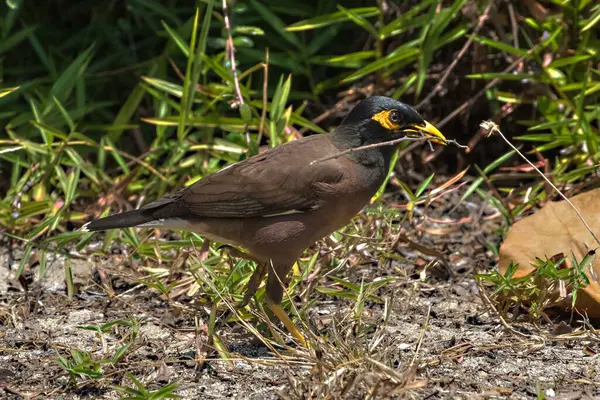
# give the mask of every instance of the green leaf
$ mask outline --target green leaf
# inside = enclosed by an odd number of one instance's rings
[[[346,83],[354,81],[381,69],[388,67],[397,62],[408,59],[415,58],[421,52],[417,49],[404,45],[388,55],[381,59],[368,64],[364,67],[348,76],[342,80],[342,83]]]
[[[125,161],[118,151],[115,150],[116,148],[113,143],[109,137],[105,136],[106,137],[103,137],[101,142],[105,142],[108,147],[106,150],[110,152],[110,153],[121,168],[124,174],[130,174],[131,172]]]
[[[339,10],[345,14],[349,20],[353,22],[357,25],[364,29],[368,32],[374,37],[378,37],[378,33],[373,24],[369,22],[366,18],[350,9],[347,9],[342,6],[338,4],[337,6]]]
[[[583,96],[586,97],[590,96],[590,95],[600,91],[600,82],[599,82],[592,85],[583,92]],[[580,96],[579,94],[578,96]]]
[[[56,105],[68,126],[70,130],[72,133],[75,129],[75,125],[71,117],[67,111],[58,99],[54,96],[53,95],[53,100]]]
[[[293,58],[288,54],[276,52],[269,52],[269,65],[273,65],[285,68],[293,73],[300,72],[308,76],[309,73],[306,68],[298,63],[297,59]],[[262,50],[246,48],[238,48],[238,53],[250,59],[255,62],[265,62],[265,52]]]
[[[0,55],[4,54],[16,46],[33,33],[37,28],[37,26],[30,26],[24,28],[21,30],[6,38],[3,37],[0,41]]]
[[[177,46],[182,52],[185,56],[186,58],[189,57],[189,47],[185,41],[180,37],[178,33],[169,26],[166,22],[162,21],[161,22],[161,23],[167,32],[168,34]]]
[[[21,257],[21,261],[15,275],[15,278],[19,278],[22,274],[24,270],[25,266],[29,260],[31,256],[31,253],[33,249],[33,245],[32,244],[28,244],[25,249],[22,256]]]
[[[244,132],[247,125],[252,129],[256,129],[258,125],[256,120],[249,125],[247,124],[240,118],[209,116],[197,116],[199,117],[189,118],[185,126],[202,127],[207,127],[211,128],[218,127],[222,129],[238,132]],[[178,126],[179,116],[169,116],[164,118],[154,118],[144,119],[145,122],[161,126]]]
[[[417,201],[417,197],[416,196],[410,188],[403,182],[399,180],[398,183],[409,199],[410,202],[415,202]]]
[[[115,352],[111,358],[111,363],[114,364],[118,363],[120,359],[124,356],[129,349],[130,349],[131,345],[132,344],[128,343],[123,345]]]
[[[49,95],[55,97],[61,102],[65,104],[76,83],[77,79],[82,76],[85,72],[91,59],[94,46],[92,45],[82,53],[66,68],[53,85]]]
[[[231,361],[232,356],[229,352],[227,347],[216,333],[213,333],[212,338],[216,349],[220,357],[224,360],[231,366],[233,366],[233,361]]]
[[[548,142],[554,140],[552,135],[547,133],[543,133],[545,134],[536,134],[522,135],[514,137],[516,139],[522,141],[546,142]]]
[[[437,42],[435,46],[435,51],[449,44],[454,41],[459,39],[465,36],[467,29],[465,25],[459,25],[451,30],[451,31],[441,36]]]
[[[423,89],[427,72],[435,51],[438,47],[441,41],[442,33],[455,16],[459,15],[459,10],[467,0],[456,0],[451,7],[445,8],[437,13],[438,5],[436,4],[431,6],[427,15],[430,22],[424,26],[420,35],[419,40],[421,44],[421,53],[419,59],[419,66],[415,91],[416,97],[419,97]],[[464,27],[460,27],[450,35],[450,40],[455,40],[457,33]]]
[[[247,104],[243,103],[245,104],[240,104],[239,109],[241,119],[246,123],[250,123],[252,119],[252,111],[251,107]]]
[[[184,88],[182,86],[157,78],[142,76],[142,80],[152,86],[166,93],[170,94],[179,98],[183,98],[183,92]]]
[[[427,15],[419,15],[421,12],[432,4],[437,2],[437,0],[427,0],[423,1],[420,1],[413,7],[405,13],[404,13],[379,30],[380,39],[384,39],[389,37],[396,36],[405,32],[409,29],[420,26],[430,21]]]
[[[351,19],[348,13],[343,11],[339,11],[333,13],[297,22],[287,27],[287,31],[301,31],[319,28],[333,24],[348,21]],[[357,8],[347,9],[355,15],[364,19],[369,17],[378,16],[380,12],[379,7],[365,7],[361,8]]]
[[[490,164],[484,168],[483,173],[484,175],[488,175],[492,171],[506,161],[516,153],[513,149],[511,151],[503,155],[495,160]],[[479,177],[473,182],[461,197],[459,201],[459,205],[461,203],[473,193],[484,181],[483,177]]]
[[[202,58],[204,63],[225,82],[229,84],[231,92],[233,93],[234,82],[233,75],[230,69],[227,68],[215,60],[203,54]],[[240,89],[244,92],[244,86],[240,85]]]
[[[506,161],[512,157],[516,152],[512,150],[507,153],[499,157],[483,169],[484,174],[488,174],[501,165]]]
[[[65,192],[65,203],[70,204],[75,198],[78,183],[80,176],[80,170],[77,166],[73,171],[71,171],[68,177],[67,185],[67,189]]]
[[[8,11],[4,17],[4,21],[0,25],[0,37],[6,38],[14,26],[14,25],[22,11],[24,0],[6,0],[6,6],[8,7]]]
[[[577,120],[573,119],[562,119],[564,120],[557,121],[553,121],[540,123],[530,127],[529,130],[543,130],[563,127],[573,125],[577,123]]]
[[[417,74],[415,73],[411,73],[406,80],[407,81],[395,90],[391,97],[395,99],[400,99],[403,95],[405,93],[414,85],[417,80]]]
[[[374,58],[376,55],[376,51],[358,51],[360,52],[351,53],[339,56],[315,56],[310,58],[309,62],[314,64],[318,64],[334,66],[338,67],[355,68],[362,66],[362,61],[368,59]]]
[[[524,73],[495,73],[485,73],[471,74],[466,76],[467,78],[472,79],[484,79],[489,80],[493,79],[510,80],[521,80],[525,79],[532,80],[537,80],[538,78],[536,75]]]
[[[197,40],[197,34],[199,15],[199,11],[197,8],[193,25],[192,34],[192,38],[190,46],[190,53],[187,65],[183,88],[183,95],[181,101],[181,110],[177,133],[178,139],[183,139],[185,135],[185,129],[189,114],[191,111],[192,100],[201,74],[201,63],[205,54],[206,44],[212,16],[212,12],[214,4],[214,0],[208,0],[208,4],[206,8],[203,22],[199,38]],[[198,43],[196,46],[196,39]]]
[[[64,268],[65,276],[65,281],[67,288],[67,298],[72,299],[75,293],[75,288],[73,279],[72,268],[72,262],[70,258],[67,258]]]
[[[287,101],[291,87],[291,76],[290,74],[284,83],[283,80],[283,74],[280,79],[274,94],[271,104],[270,114],[271,120],[277,122],[281,117],[286,107]]]
[[[597,8],[593,15],[591,16],[590,17],[582,28],[580,32],[582,33],[593,28],[599,21],[600,23],[600,7],[597,7]]]
[[[254,26],[237,26],[232,29],[232,34],[237,34],[237,33],[246,35],[257,36],[261,36],[265,34],[263,30],[261,28]]]
[[[507,53],[525,57],[527,58],[530,56],[526,50],[516,48],[508,44],[490,39],[490,38],[480,36],[472,35],[467,35],[467,36],[480,43]]]
[[[372,196],[371,201],[372,203],[379,200],[383,195],[386,191],[387,185],[390,179],[398,161],[399,153],[399,148],[395,149],[391,159],[388,171],[386,171],[386,176],[383,183],[379,188],[377,192]]]
[[[183,90],[180,105],[180,111],[179,122],[177,126],[177,137],[181,140],[183,139],[185,132],[185,127],[188,121],[188,114],[190,114],[193,95],[193,91],[195,90],[195,85],[192,85],[192,73],[195,58],[193,53],[196,47],[197,35],[200,11],[197,7],[195,14],[191,36],[190,50],[188,57],[185,78],[184,76]]]
[[[415,192],[415,196],[418,198],[420,197],[422,193],[426,190],[428,186],[431,182],[435,174],[431,174],[430,176],[421,183]]]
[[[65,152],[73,162],[74,165],[81,169],[86,176],[93,182],[98,185],[101,185],[100,181],[98,177],[98,171],[92,167],[89,163],[85,162],[80,154],[75,149],[71,147],[65,148]]]
[[[30,121],[32,125],[39,129],[39,130],[43,132],[44,140],[46,144],[53,143],[47,135],[52,135],[53,137],[57,137],[63,140],[67,140],[68,134],[48,125],[41,122],[35,121]]]
[[[245,148],[234,144],[229,142],[225,142],[224,144],[201,144],[190,146],[188,150],[213,150],[223,152],[228,152],[236,154],[245,154],[246,150]]]
[[[0,88],[0,98],[1,98],[8,95],[13,92],[19,89],[18,85],[17,87],[5,88]]]
[[[239,47],[245,47],[249,48],[254,47],[254,42],[251,38],[244,36],[238,36],[234,38],[233,39],[233,43],[234,47],[238,48]]]
[[[566,57],[554,60],[548,66],[548,68],[559,68],[570,65],[579,63],[589,59],[593,57],[590,55],[575,55],[577,56]]]
[[[539,52],[552,43],[553,43],[563,30],[564,29],[560,26],[559,26],[539,44],[535,46],[535,52]]]
[[[129,95],[121,107],[117,115],[113,121],[113,126],[124,127],[129,124],[146,93],[143,84],[139,83],[138,84]],[[108,135],[110,139],[115,141],[119,139],[125,128],[118,128],[120,129],[111,130]],[[153,76],[158,67],[158,62],[154,62],[150,66],[146,75]]]
[[[44,250],[42,250],[40,256],[38,275],[39,280],[40,279],[44,279],[47,268],[47,252]]]

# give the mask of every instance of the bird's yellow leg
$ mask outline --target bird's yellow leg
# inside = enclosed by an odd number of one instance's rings
[[[289,332],[294,336],[302,346],[307,347],[308,344],[305,338],[296,326],[289,317],[285,311],[279,304],[274,304],[268,301],[268,307],[275,315],[284,325]]]

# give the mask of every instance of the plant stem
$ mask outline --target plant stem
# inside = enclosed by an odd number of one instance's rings
[[[588,224],[585,220],[583,216],[579,211],[573,204],[544,174],[513,145],[504,135],[496,124],[490,121],[485,121],[480,124],[480,127],[488,131],[488,137],[496,133],[522,158],[561,196],[572,208],[574,210],[578,217],[599,246],[600,246],[600,241],[594,233]]]

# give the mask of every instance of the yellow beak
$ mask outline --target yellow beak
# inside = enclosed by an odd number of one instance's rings
[[[432,142],[444,145],[447,145],[447,140],[441,132],[434,126],[430,122],[425,121],[425,125],[410,125],[411,130],[419,131],[425,133],[427,136],[432,137]]]

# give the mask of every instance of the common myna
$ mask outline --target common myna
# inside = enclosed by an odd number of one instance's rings
[[[336,129],[325,135],[316,134],[286,143],[244,160],[228,166],[174,193],[152,202],[137,210],[109,216],[83,225],[83,231],[96,231],[137,226],[192,231],[217,242],[243,248],[248,252],[250,258],[258,263],[247,289],[243,304],[250,300],[268,269],[266,292],[268,306],[294,336],[304,343],[303,337],[280,305],[288,273],[307,247],[345,225],[367,204],[386,178],[394,146],[376,147],[336,156],[348,149],[382,142],[422,133],[438,143],[445,144],[447,140],[435,127],[423,119],[416,110],[403,103],[387,97],[373,96],[357,104]]]

